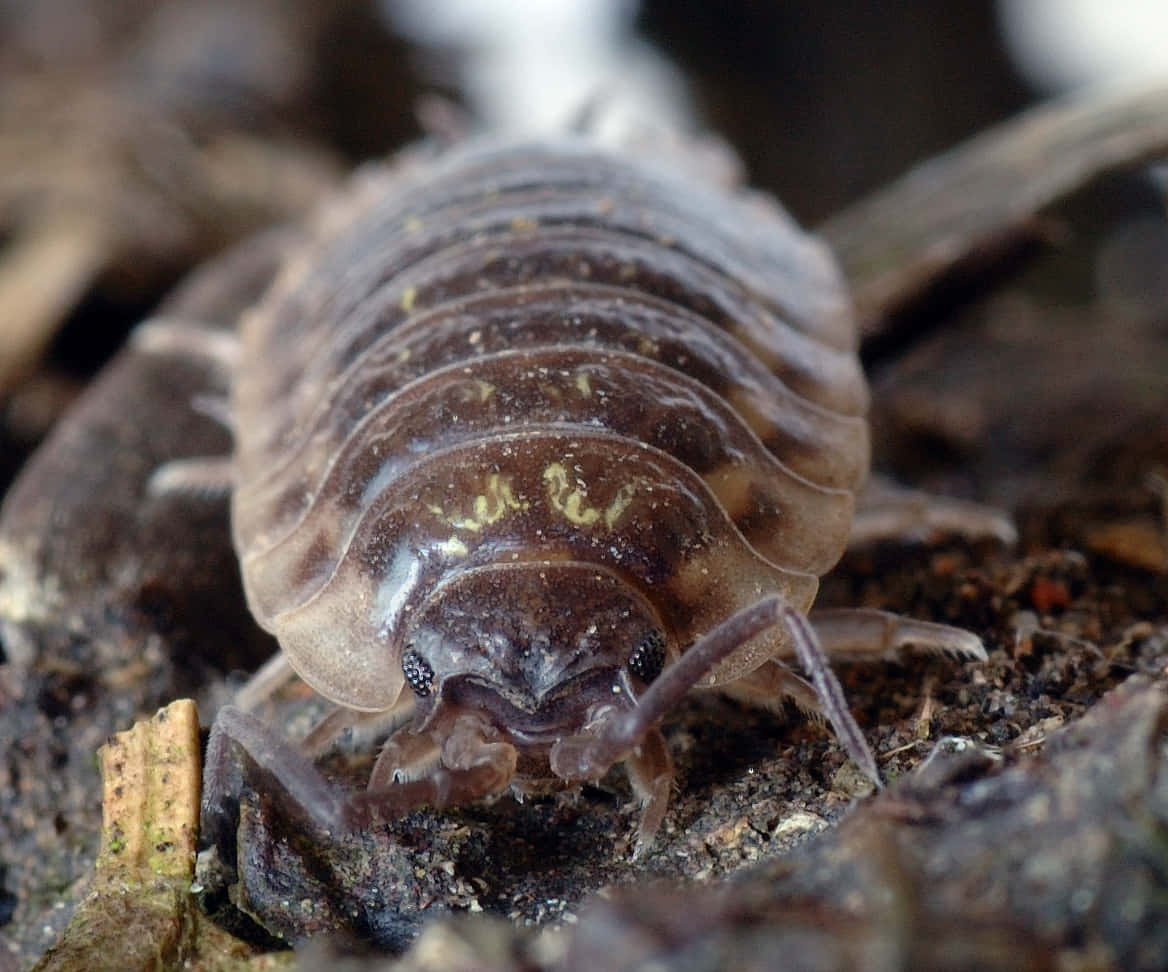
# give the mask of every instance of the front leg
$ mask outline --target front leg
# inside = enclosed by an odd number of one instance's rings
[[[659,730],[655,729],[647,734],[641,744],[631,754],[626,764],[629,780],[642,805],[642,811],[633,858],[638,860],[651,845],[664,820],[675,775],[674,766],[667,742]]]
[[[473,712],[456,718],[441,744],[438,759],[433,756],[439,743],[429,734],[419,735],[402,728],[387,742],[372,771],[368,790],[349,797],[349,812],[365,822],[390,813],[401,813],[422,805],[438,808],[480,799],[501,792],[509,785],[515,773],[518,753],[513,745],[498,740],[487,722]]]
[[[326,779],[295,746],[252,714],[227,705],[220,710],[211,730],[205,761],[200,828],[200,872],[212,870],[209,858],[217,857],[227,885],[234,880],[237,866],[236,835],[239,827],[240,799],[245,786],[260,789],[274,785],[283,791],[293,808],[323,832],[340,833],[349,829],[350,819],[346,810],[344,793]]]
[[[805,620],[792,615],[788,623],[797,624],[803,634],[795,642],[800,659],[812,678],[810,683],[777,659],[769,659],[753,671],[718,688],[722,693],[741,702],[772,711],[781,711],[787,699],[815,720],[831,719],[853,760],[878,784],[874,763],[863,753],[849,748],[836,720],[824,706],[826,695],[814,682],[817,668],[830,676],[825,659],[846,662],[900,659],[911,649],[943,653],[959,660],[986,661],[987,655],[980,638],[971,632],[947,625],[919,620],[875,609],[831,609],[815,611]],[[808,645],[812,645],[812,654],[808,656]]]
[[[200,845],[208,855],[217,855],[230,878],[237,868],[236,834],[239,826],[239,800],[245,785],[258,790],[277,788],[285,798],[280,802],[316,830],[331,836],[347,834],[402,815],[425,805],[440,807],[483,797],[504,790],[515,772],[516,752],[512,745],[491,740],[481,720],[469,716],[457,720],[443,744],[441,761],[422,777],[364,791],[347,791],[329,781],[295,745],[251,714],[230,706],[221,709],[211,730],[205,762]]]
[[[885,611],[861,608],[814,610],[809,619],[827,656],[843,661],[857,661],[874,659],[895,660],[903,656],[909,648],[949,655],[955,659],[985,661],[988,657],[980,638],[972,632],[944,624],[919,620]]]
[[[323,933],[340,942],[367,942],[371,939],[400,952],[419,932],[421,912],[408,909],[399,914],[396,902],[418,900],[426,881],[416,873],[412,855],[393,828],[368,826],[374,815],[361,803],[365,793],[347,790],[328,781],[298,748],[251,714],[226,707],[214,722],[208,747],[202,804],[202,824],[196,874],[199,905],[213,918],[247,940],[272,946],[271,934],[294,946]],[[416,808],[424,794],[409,786],[399,788],[388,811],[383,800],[375,809],[378,817]],[[242,806],[241,793],[251,790],[263,796],[258,806]],[[311,908],[289,907],[289,889],[295,889],[297,902],[311,902]]]
[[[667,804],[672,768],[656,727],[660,720],[724,658],[755,635],[778,622],[788,629],[796,654],[810,679],[803,683],[816,706],[831,723],[845,750],[869,778],[881,785],[873,755],[847,707],[843,694],[816,636],[804,617],[773,595],[733,615],[690,647],[679,660],[668,666],[630,708],[606,707],[584,731],[558,740],[549,752],[551,771],[567,781],[599,780],[614,763],[629,760],[635,788],[647,802],[639,836],[639,855],[659,826]]]
[[[963,537],[971,541],[989,538],[1010,546],[1017,542],[1017,530],[1008,514],[994,507],[959,499],[930,494],[902,486],[885,477],[873,475],[859,497],[848,541],[849,550],[860,548],[885,540],[901,541],[924,540],[934,535]]]

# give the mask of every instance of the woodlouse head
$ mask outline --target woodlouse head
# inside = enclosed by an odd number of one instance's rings
[[[581,731],[604,711],[629,709],[662,669],[668,651],[667,636],[651,604],[613,572],[590,564],[539,561],[486,567],[465,572],[441,587],[419,608],[407,633],[401,660],[403,675],[416,697],[414,731],[437,731],[464,712],[484,713],[496,730],[521,749],[539,749],[567,734]]]

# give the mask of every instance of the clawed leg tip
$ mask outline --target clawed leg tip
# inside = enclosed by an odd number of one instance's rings
[[[638,829],[631,857],[631,862],[640,863],[651,854],[655,847],[660,830],[660,823],[650,829],[642,827]]]

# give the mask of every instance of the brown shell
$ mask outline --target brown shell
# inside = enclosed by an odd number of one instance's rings
[[[403,620],[440,585],[469,569],[524,560],[585,562],[613,571],[650,601],[665,623],[673,657],[734,611],[776,591],[804,612],[847,541],[855,490],[868,470],[867,389],[856,354],[856,330],[838,272],[825,246],[806,235],[768,198],[711,187],[573,139],[524,144],[486,142],[360,174],[345,200],[321,216],[315,241],[289,265],[261,307],[244,321],[242,358],[234,388],[238,477],[232,522],[250,606],[262,625],[276,634],[297,671],[321,693],[351,708],[383,710],[398,696]],[[710,684],[723,683],[789,651],[778,627],[746,645],[715,670]]]

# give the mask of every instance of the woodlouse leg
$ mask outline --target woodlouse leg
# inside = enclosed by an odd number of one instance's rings
[[[634,791],[642,803],[642,814],[638,829],[634,859],[641,857],[652,843],[664,819],[675,774],[672,760],[666,741],[659,730],[653,729],[644,738],[641,743],[631,754],[626,764],[628,775]]]
[[[236,835],[239,819],[239,799],[245,784],[264,774],[273,778],[289,797],[293,806],[325,831],[340,832],[349,827],[343,792],[328,782],[296,747],[253,715],[226,705],[220,710],[212,727],[206,753],[201,807],[200,846],[208,852],[216,853],[229,872],[236,870]]]
[[[438,808],[479,799],[503,790],[512,781],[517,763],[517,750],[513,745],[493,739],[494,732],[486,721],[476,713],[467,713],[457,718],[442,746],[441,759],[426,776],[406,780],[375,788],[371,785],[367,791],[349,796],[350,806],[360,819],[369,822],[387,814],[394,815],[426,805]]]
[[[926,493],[901,486],[886,478],[874,476],[860,496],[848,540],[849,548],[857,548],[883,540],[909,540],[937,534],[961,536],[971,540],[990,538],[1011,546],[1017,541],[1017,532],[1012,520],[1005,512],[992,507],[968,501]]]
[[[401,693],[397,701],[387,710],[380,712],[361,712],[337,705],[318,721],[300,742],[300,750],[313,759],[322,755],[336,738],[348,728],[385,735],[393,733],[411,719],[415,707],[413,694],[407,690]]]
[[[833,609],[813,612],[809,619],[827,655],[844,660],[857,660],[878,658],[894,660],[910,647],[947,654],[959,659],[986,660],[987,655],[981,640],[972,632],[942,624],[917,620],[888,612],[869,609]]]
[[[295,678],[296,674],[283,651],[278,651],[260,667],[236,693],[234,700],[235,707],[247,711],[253,711]]]
[[[156,316],[145,321],[134,330],[129,343],[141,352],[201,358],[212,362],[228,376],[233,372],[238,361],[240,344],[238,337],[234,333],[215,326],[177,317]]]
[[[457,721],[443,747],[443,765],[424,778],[373,791],[349,792],[329,782],[297,747],[253,715],[230,706],[221,709],[211,730],[205,761],[200,845],[217,853],[228,870],[235,870],[235,836],[239,819],[239,800],[245,784],[269,793],[272,782],[288,796],[281,806],[295,811],[317,828],[333,835],[347,833],[428,805],[439,807],[480,798],[505,788],[515,772],[517,753],[513,746],[485,738],[482,719],[467,716]]]
[[[787,606],[784,610],[784,620],[792,634],[794,646],[801,665],[807,673],[818,697],[823,711],[848,755],[878,787],[882,784],[874,757],[847,706],[841,686],[831,669],[825,654],[808,620]]]
[[[151,475],[147,483],[147,491],[150,496],[182,495],[195,498],[216,499],[228,496],[234,484],[234,467],[231,458],[214,456],[178,459],[162,464]]]
[[[371,772],[368,786],[370,790],[382,789],[401,782],[407,782],[421,778],[432,772],[440,765],[441,749],[431,736],[405,732],[399,732],[388,740],[383,747]]]
[[[818,641],[817,656],[851,661],[879,659],[894,660],[910,647],[945,653],[960,659],[986,660],[987,655],[979,637],[966,630],[871,609],[834,609],[815,612],[803,624],[809,623],[809,635]],[[840,732],[839,726],[824,705],[822,691],[773,658],[750,673],[718,688],[726,695],[761,708],[778,711],[785,699],[790,699],[806,714],[815,719],[830,719],[851,757],[876,782],[874,761],[870,767],[851,750]]]
[[[813,686],[781,662],[771,658],[753,671],[731,682],[717,687],[719,692],[744,703],[773,712],[782,712],[786,700],[792,701],[800,711],[820,723],[826,719]]]
[[[322,755],[341,733],[357,724],[362,713],[339,706],[335,706],[315,723],[299,744],[299,748],[309,759],[315,759]]]
[[[239,353],[239,340],[235,334],[221,328],[180,317],[157,316],[149,319],[136,328],[131,338],[132,347],[142,353],[202,359],[209,362],[228,380],[235,368]],[[177,494],[203,498],[219,498],[228,495],[235,481],[230,457],[213,456],[177,459],[163,464],[154,471],[147,483],[148,494],[154,497]],[[231,430],[229,407],[225,397],[198,394],[190,403],[191,409],[210,418]]]

